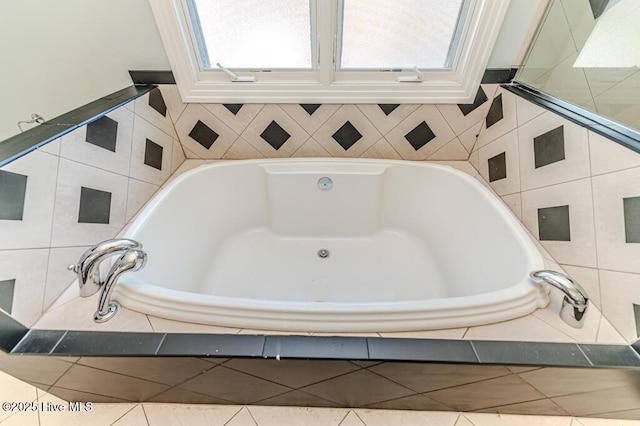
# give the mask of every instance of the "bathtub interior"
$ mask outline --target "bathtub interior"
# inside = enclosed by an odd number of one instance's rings
[[[142,242],[148,254],[148,262],[144,270],[122,277],[125,284],[149,284],[176,291],[233,298],[292,302],[396,302],[463,297],[505,291],[526,280],[529,272],[542,266],[542,259],[518,223],[494,197],[476,180],[461,172],[445,166],[386,161],[251,161],[201,166],[182,175],[144,209],[127,234]],[[329,176],[334,184],[330,190],[319,189],[318,179]],[[328,257],[319,257],[318,250],[328,250]]]

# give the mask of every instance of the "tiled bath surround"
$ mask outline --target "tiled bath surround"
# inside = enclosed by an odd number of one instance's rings
[[[0,280],[0,308],[24,324],[30,326],[45,312],[74,279],[74,275],[67,270],[66,266],[76,262],[81,253],[96,242],[114,237],[185,159],[166,110],[160,91],[156,90],[8,164],[0,169]]]
[[[488,117],[480,130],[477,142],[470,156],[470,161],[488,184],[503,200],[562,268],[586,288],[592,301],[615,328],[630,342],[638,338],[638,306],[640,302],[640,246],[638,242],[638,230],[640,226],[640,187],[637,182],[640,177],[640,156],[635,152],[535,105],[503,89],[498,89],[489,111],[496,110],[493,105],[500,104],[498,119]]]

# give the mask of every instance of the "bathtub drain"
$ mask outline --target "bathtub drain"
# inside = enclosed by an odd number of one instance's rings
[[[321,258],[325,258],[329,257],[329,251],[325,249],[320,249],[317,254]]]

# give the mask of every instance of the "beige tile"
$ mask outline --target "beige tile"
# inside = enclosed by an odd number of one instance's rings
[[[502,196],[501,199],[519,220],[522,221],[522,206],[521,193],[511,194]]]
[[[181,143],[189,152],[184,151],[188,158],[191,158],[190,152],[199,158],[208,159],[219,159],[229,148],[237,138],[238,134],[236,133],[209,111],[199,104],[190,104],[181,115],[180,119],[176,122],[175,127],[178,136]],[[190,133],[199,120],[216,133],[218,136],[209,149],[206,148],[189,136]]]
[[[573,419],[577,422],[578,426],[625,426],[640,425],[640,421],[636,420],[607,419],[602,419],[586,418],[581,417]]]
[[[309,134],[311,135],[335,113],[339,109],[341,105],[337,104],[322,104],[311,115],[298,104],[279,104],[278,106],[284,110],[298,124]]]
[[[98,305],[99,292],[94,296],[85,298],[81,297],[73,300],[47,312],[34,324],[34,328],[40,329],[69,330],[67,329],[101,331],[108,331],[153,332],[146,315],[121,307],[113,318],[107,322],[99,324],[93,321],[93,317]]]
[[[331,157],[331,155],[316,141],[312,138],[309,138],[291,157]]]
[[[318,142],[323,148],[333,156],[340,157],[358,157],[380,139],[382,135],[358,108],[356,105],[343,105],[312,135],[314,140]],[[347,121],[363,136],[346,150],[332,137]]]
[[[377,104],[361,104],[357,106],[366,116],[382,135],[386,135],[389,131],[395,127],[419,107],[421,105],[413,104],[400,104],[387,116]]]
[[[14,413],[9,417],[5,420],[0,422],[4,426],[39,426],[39,416],[38,412],[34,410],[35,411],[25,411]]]
[[[322,425],[338,425],[348,412],[348,409],[313,408],[309,407],[275,407],[251,406],[247,408],[259,426],[276,426],[303,425],[307,426]]]
[[[522,192],[522,205],[523,223],[535,237],[539,236],[538,219],[538,209],[543,208],[568,205],[570,220],[570,235],[571,241],[541,241],[541,243],[549,252],[558,263],[588,267],[596,267],[596,253],[595,234],[593,222],[593,210],[591,198],[591,178],[579,180],[529,191]]]
[[[471,153],[468,161],[478,172],[478,174],[480,169],[479,162],[479,152],[480,151],[476,150]]]
[[[455,424],[455,426],[475,426],[462,414],[460,414]]]
[[[137,118],[141,117],[142,118],[171,137],[173,137],[175,131],[173,125],[169,111],[167,106],[167,114],[164,116],[149,105],[150,92],[134,100],[134,111]],[[161,90],[163,100],[165,100],[165,105],[167,105],[164,95]]]
[[[572,342],[573,340],[568,336],[534,315],[529,315],[516,319],[497,323],[489,325],[470,327],[467,333],[464,337],[465,340],[495,340],[518,341],[541,342]],[[550,309],[548,307],[542,309]]]
[[[28,327],[34,324],[42,314],[47,266],[50,250],[44,249],[36,250],[0,250],[0,281],[15,279],[12,309],[10,315]]]
[[[598,266],[604,269],[636,273],[640,273],[640,244],[626,243],[624,209],[623,198],[640,197],[640,187],[637,182],[640,177],[640,167],[600,176],[593,177],[593,196],[594,202],[596,235],[598,254]]]
[[[452,412],[422,411],[400,410],[378,410],[356,409],[355,412],[364,422],[368,426],[395,425],[393,426],[415,425],[454,426],[460,413]]]
[[[48,310],[52,305],[66,290],[77,278],[77,274],[72,272],[67,269],[68,265],[76,264],[81,256],[91,246],[82,246],[78,247],[58,248],[51,249],[47,268],[46,286],[44,297],[44,309]]]
[[[181,142],[181,146],[185,155],[187,159],[202,159],[202,156],[196,153],[189,149],[183,144]]]
[[[177,122],[188,105],[183,102],[176,84],[169,84],[167,85],[159,85],[159,89],[161,90],[169,115],[173,123]]]
[[[539,400],[513,404],[479,410],[478,412],[525,415],[548,415],[557,416],[566,415],[567,413],[549,399],[543,399]]]
[[[596,175],[613,172],[636,167],[640,167],[640,155],[630,149],[625,147],[618,143],[592,132],[588,132],[590,150],[591,168],[592,175]]]
[[[264,158],[264,155],[257,150],[242,137],[238,137],[238,138],[229,149],[223,156],[222,158],[226,160],[238,160],[247,159]]]
[[[183,163],[186,159],[186,157],[182,146],[177,138],[173,139],[171,170],[171,173],[174,173]]]
[[[287,114],[282,109],[276,105],[271,104],[265,106],[247,127],[241,135],[246,141],[267,158],[278,158],[289,157],[308,140],[309,134],[301,127]],[[290,135],[281,147],[277,150],[263,139],[261,136],[264,130],[274,121],[284,130]]]
[[[122,417],[115,422],[112,426],[133,426],[148,425],[148,424],[142,405],[136,405],[132,410],[127,413]]]
[[[207,164],[214,161],[219,161],[217,160],[190,159],[186,159],[181,165],[167,180],[162,186],[164,188],[172,181],[177,177],[186,172],[202,165]]]
[[[381,337],[390,338],[408,338],[431,339],[462,339],[468,328],[455,328],[453,329],[435,330],[419,331],[397,332],[390,332],[378,333]]]
[[[624,345],[628,343],[617,330],[611,324],[607,318],[603,316],[599,329],[596,341],[596,343],[601,344],[620,344]]]
[[[471,112],[465,116],[461,111],[458,105],[452,104],[440,104],[436,106],[449,124],[456,135],[459,135],[467,130],[475,124],[484,120],[488,112],[493,96],[494,89],[493,85],[481,85],[481,86],[488,100],[486,101]]]
[[[533,86],[542,91],[548,93],[552,93],[560,99],[577,105],[581,105],[592,100],[590,88],[583,69],[583,68],[573,66],[578,57],[578,53],[574,53],[560,62],[554,67],[534,81]]]
[[[468,160],[469,154],[461,143],[457,137],[443,147],[439,149],[433,154],[426,159],[429,160],[439,161],[451,160],[461,160],[459,161]]]
[[[359,156],[362,158],[395,159],[399,160],[402,159],[401,157],[389,143],[385,138],[381,138],[381,139]]]
[[[173,142],[173,138],[140,117],[136,117],[134,123],[133,139],[131,157],[131,163],[128,175],[133,178],[157,185],[161,185],[169,176],[171,172]],[[162,152],[161,169],[159,170],[144,163],[146,150],[146,141],[149,140],[162,148]]]
[[[226,426],[257,426],[257,424],[246,407],[243,407],[229,422],[224,425]]]
[[[470,420],[474,426],[496,426],[500,425],[511,426],[571,426],[571,417],[542,416],[498,414],[493,415],[489,414],[463,413],[463,416]]]
[[[0,371],[0,400],[3,402],[29,402],[36,401],[37,397],[36,388],[4,372]],[[11,416],[15,412],[2,410],[0,413],[0,422]]]
[[[2,170],[27,176],[23,215],[22,220],[0,220],[0,249],[34,248],[50,246],[52,225],[51,218],[53,216],[58,168],[58,158],[48,154],[36,151],[20,158],[3,167]]]
[[[478,136],[484,122],[480,121],[475,124],[467,130],[458,136],[459,139],[467,151],[467,152],[471,153],[475,147]]]
[[[143,405],[146,416],[150,426],[161,425],[224,425],[236,415],[242,408],[242,406],[228,405],[215,405],[195,404],[191,405],[181,404],[155,404],[145,403]]]
[[[437,108],[433,105],[422,105],[385,136],[387,140],[401,156],[404,160],[424,160],[435,153],[439,149],[455,138],[455,134]],[[424,121],[435,135],[434,138],[417,150],[409,143],[405,136]]]
[[[49,307],[45,307],[45,312],[55,309],[80,297],[79,288],[77,277],[72,282],[54,302]]]
[[[491,142],[501,136],[511,131],[517,127],[516,100],[517,96],[501,88],[496,91],[495,97],[501,96],[502,102],[503,118],[488,128],[486,128],[486,120],[482,123],[477,142],[477,148],[481,147]]]
[[[57,156],[59,156],[61,147],[61,138],[56,138],[58,139],[53,140],[38,148],[37,151],[42,152],[48,153]]]
[[[503,195],[512,194],[520,192],[520,165],[519,160],[517,131],[513,130],[479,149],[479,161],[480,173],[486,182],[487,181],[498,195]],[[506,172],[506,177],[489,183],[489,164],[488,160],[503,153],[505,154]]]
[[[627,341],[631,342],[638,338],[638,333],[636,329],[634,309],[633,304],[640,304],[640,275],[619,272],[600,270],[599,274],[600,280],[602,302],[602,311],[604,315],[613,326]]]
[[[516,102],[517,118],[518,126],[521,126],[529,121],[547,111],[531,102],[530,102],[519,96],[516,97]]]
[[[148,321],[149,321],[154,332],[171,333],[196,333],[219,334],[237,334],[241,329],[200,324],[175,321],[158,317],[147,315]]]
[[[129,181],[127,200],[126,215],[125,219],[128,224],[137,214],[147,203],[160,188],[161,186],[130,178]]]
[[[521,180],[521,186],[523,191],[561,183],[588,177],[590,173],[588,138],[587,130],[551,112],[546,112],[518,128],[519,152]],[[534,150],[534,138],[561,126],[563,127],[565,160],[559,161],[535,169]]]
[[[80,412],[72,412],[68,410],[58,412],[52,411],[40,411],[40,426],[84,426],[88,424],[101,425],[110,425],[112,424],[136,407],[136,404],[130,403],[101,403],[93,405],[93,409],[89,412],[84,411]],[[68,403],[50,394],[46,394],[41,400],[41,404],[44,403],[61,404],[68,408]]]
[[[222,104],[202,104],[205,108],[222,121],[238,135],[242,133],[262,109],[266,105],[262,104],[243,104],[237,114],[234,114]]]
[[[367,426],[363,422],[357,415],[354,410],[350,410],[347,415],[342,421],[339,426]]]

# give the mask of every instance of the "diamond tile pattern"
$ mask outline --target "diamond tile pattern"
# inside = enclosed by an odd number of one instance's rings
[[[539,240],[544,241],[570,241],[570,226],[569,205],[538,209]]]
[[[27,183],[28,177],[24,175],[3,170],[0,170],[0,220],[16,220],[21,221],[23,217]]]
[[[259,136],[271,145],[274,149],[279,150],[290,137],[291,135],[287,132],[275,121],[271,121],[271,122]]]
[[[485,102],[488,100],[488,99],[482,87],[479,88],[472,104],[458,104],[458,106],[463,115],[466,116],[472,112]]]
[[[561,126],[534,138],[534,160],[536,169],[565,159],[564,132],[564,126]]]
[[[116,152],[118,123],[114,120],[106,116],[100,118],[86,125],[86,142],[100,147],[113,152]]]
[[[486,118],[486,128],[488,129],[499,121],[503,119],[504,115],[503,112],[502,93],[494,98]]]
[[[423,121],[411,131],[405,135],[405,139],[410,143],[413,148],[417,151],[433,139],[435,138],[435,135],[427,123]]]
[[[4,280],[0,281],[0,309],[1,309],[10,314],[11,314],[12,310],[13,301],[15,285],[16,279],[11,279],[9,280]]]
[[[640,243],[640,197],[623,198],[624,215],[625,237],[627,243]]]
[[[350,121],[348,121],[338,129],[331,137],[345,150],[347,150],[352,146],[359,140],[362,138],[362,134],[352,125]]]
[[[310,116],[314,114],[316,111],[321,105],[322,104],[300,104],[300,105]]]
[[[240,110],[243,106],[243,104],[223,104],[223,106],[229,110],[233,115],[237,115]]]
[[[399,107],[399,104],[378,104],[379,108],[383,111],[386,116],[390,115],[395,109]]]
[[[167,107],[161,92],[158,88],[149,93],[149,105],[160,114],[165,117],[167,113]]]
[[[159,145],[147,138],[145,146],[144,163],[145,164],[158,170],[162,170],[163,147]]]
[[[211,129],[205,124],[201,121],[199,119],[189,134],[189,136],[205,148],[209,150],[219,136],[216,132]]]
[[[507,177],[506,168],[506,153],[504,152],[486,160],[488,161],[489,181],[493,182]]]
[[[108,224],[110,219],[111,199],[112,194],[108,192],[86,187],[81,187],[81,191],[78,218],[78,223],[85,223]]]

